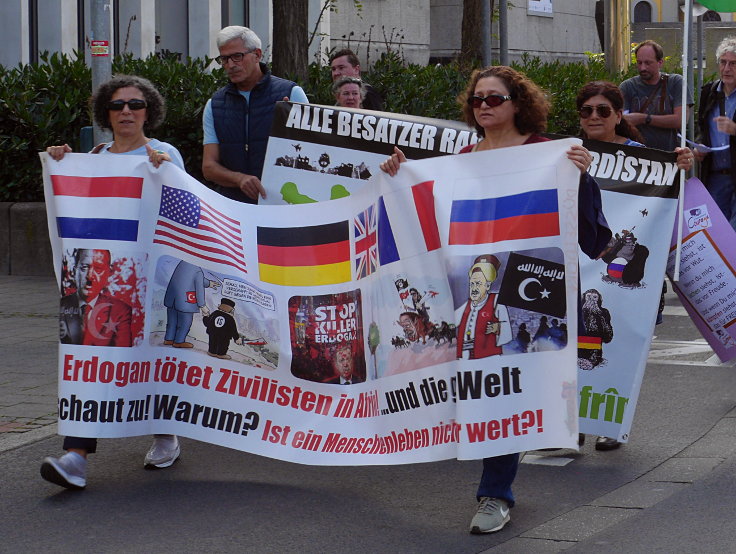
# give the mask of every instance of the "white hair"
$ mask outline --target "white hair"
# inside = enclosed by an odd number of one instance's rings
[[[260,39],[254,31],[246,27],[240,26],[228,26],[219,31],[216,40],[217,47],[220,48],[227,43],[233,40],[238,39],[242,40],[245,48],[249,50],[256,49],[262,49],[262,44]]]
[[[716,59],[719,63],[722,55],[728,52],[736,55],[736,37],[732,36],[723,39],[717,48],[716,53]]]

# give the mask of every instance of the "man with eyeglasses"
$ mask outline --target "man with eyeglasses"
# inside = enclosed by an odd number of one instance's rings
[[[261,179],[268,140],[276,102],[283,100],[306,103],[308,99],[302,88],[295,83],[272,75],[262,59],[261,40],[251,29],[240,26],[229,26],[219,32],[216,40],[220,54],[216,59],[226,72],[230,82],[216,92],[206,104],[203,115],[204,134],[202,171],[205,178],[219,185],[218,191],[225,196],[246,203],[257,204],[259,197],[267,197]]]
[[[709,153],[700,151],[696,148],[694,152],[697,159],[702,162],[700,172],[701,178],[716,203],[733,228],[736,229],[736,37],[727,37],[721,42],[716,51],[716,56],[718,63],[719,79],[704,85],[701,91],[698,115],[699,137],[702,144],[715,149]]]
[[[361,79],[361,69],[359,60],[352,50],[348,49],[341,49],[334,53],[330,58],[330,66],[333,83],[345,77],[353,77]],[[370,85],[363,80],[362,83],[365,93],[362,103],[362,108],[370,110],[383,111],[383,100],[379,93]]]
[[[624,98],[624,118],[631,124],[636,126],[644,138],[647,147],[671,151],[678,145],[677,132],[681,125],[682,97],[682,76],[677,74],[668,74],[660,71],[664,61],[663,49],[659,44],[651,40],[645,40],[635,47],[636,64],[639,75],[621,82],[620,89]],[[692,106],[693,102],[688,90],[687,106]]]

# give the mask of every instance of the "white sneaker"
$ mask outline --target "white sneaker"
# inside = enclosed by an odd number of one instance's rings
[[[154,435],[153,443],[146,455],[144,461],[144,467],[148,469],[159,468],[166,468],[171,466],[180,456],[180,448],[177,436],[173,435],[162,435]]]
[[[478,534],[495,532],[501,530],[510,519],[508,501],[499,498],[481,497],[477,512],[471,521],[470,530],[470,534]]]
[[[68,452],[59,458],[47,457],[44,460],[40,469],[41,476],[48,481],[66,488],[73,489],[82,489],[86,487],[86,478],[87,460],[82,456],[74,452]]]

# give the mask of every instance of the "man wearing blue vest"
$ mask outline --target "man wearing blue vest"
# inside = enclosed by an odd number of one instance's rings
[[[273,76],[267,66],[262,61],[261,40],[251,29],[240,26],[229,26],[218,32],[217,43],[220,54],[215,60],[224,67],[230,82],[217,91],[207,103],[203,115],[204,138],[202,170],[205,178],[219,185],[219,192],[225,196],[242,202],[257,204],[259,195],[265,199],[266,193],[260,181],[274,112],[275,102],[283,100],[307,103],[308,99],[302,88],[293,82]]]

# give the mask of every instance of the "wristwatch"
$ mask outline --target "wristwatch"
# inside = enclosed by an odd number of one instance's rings
[[[645,124],[648,125],[651,123],[652,119],[652,118],[651,114],[647,114],[646,118],[645,119]]]

